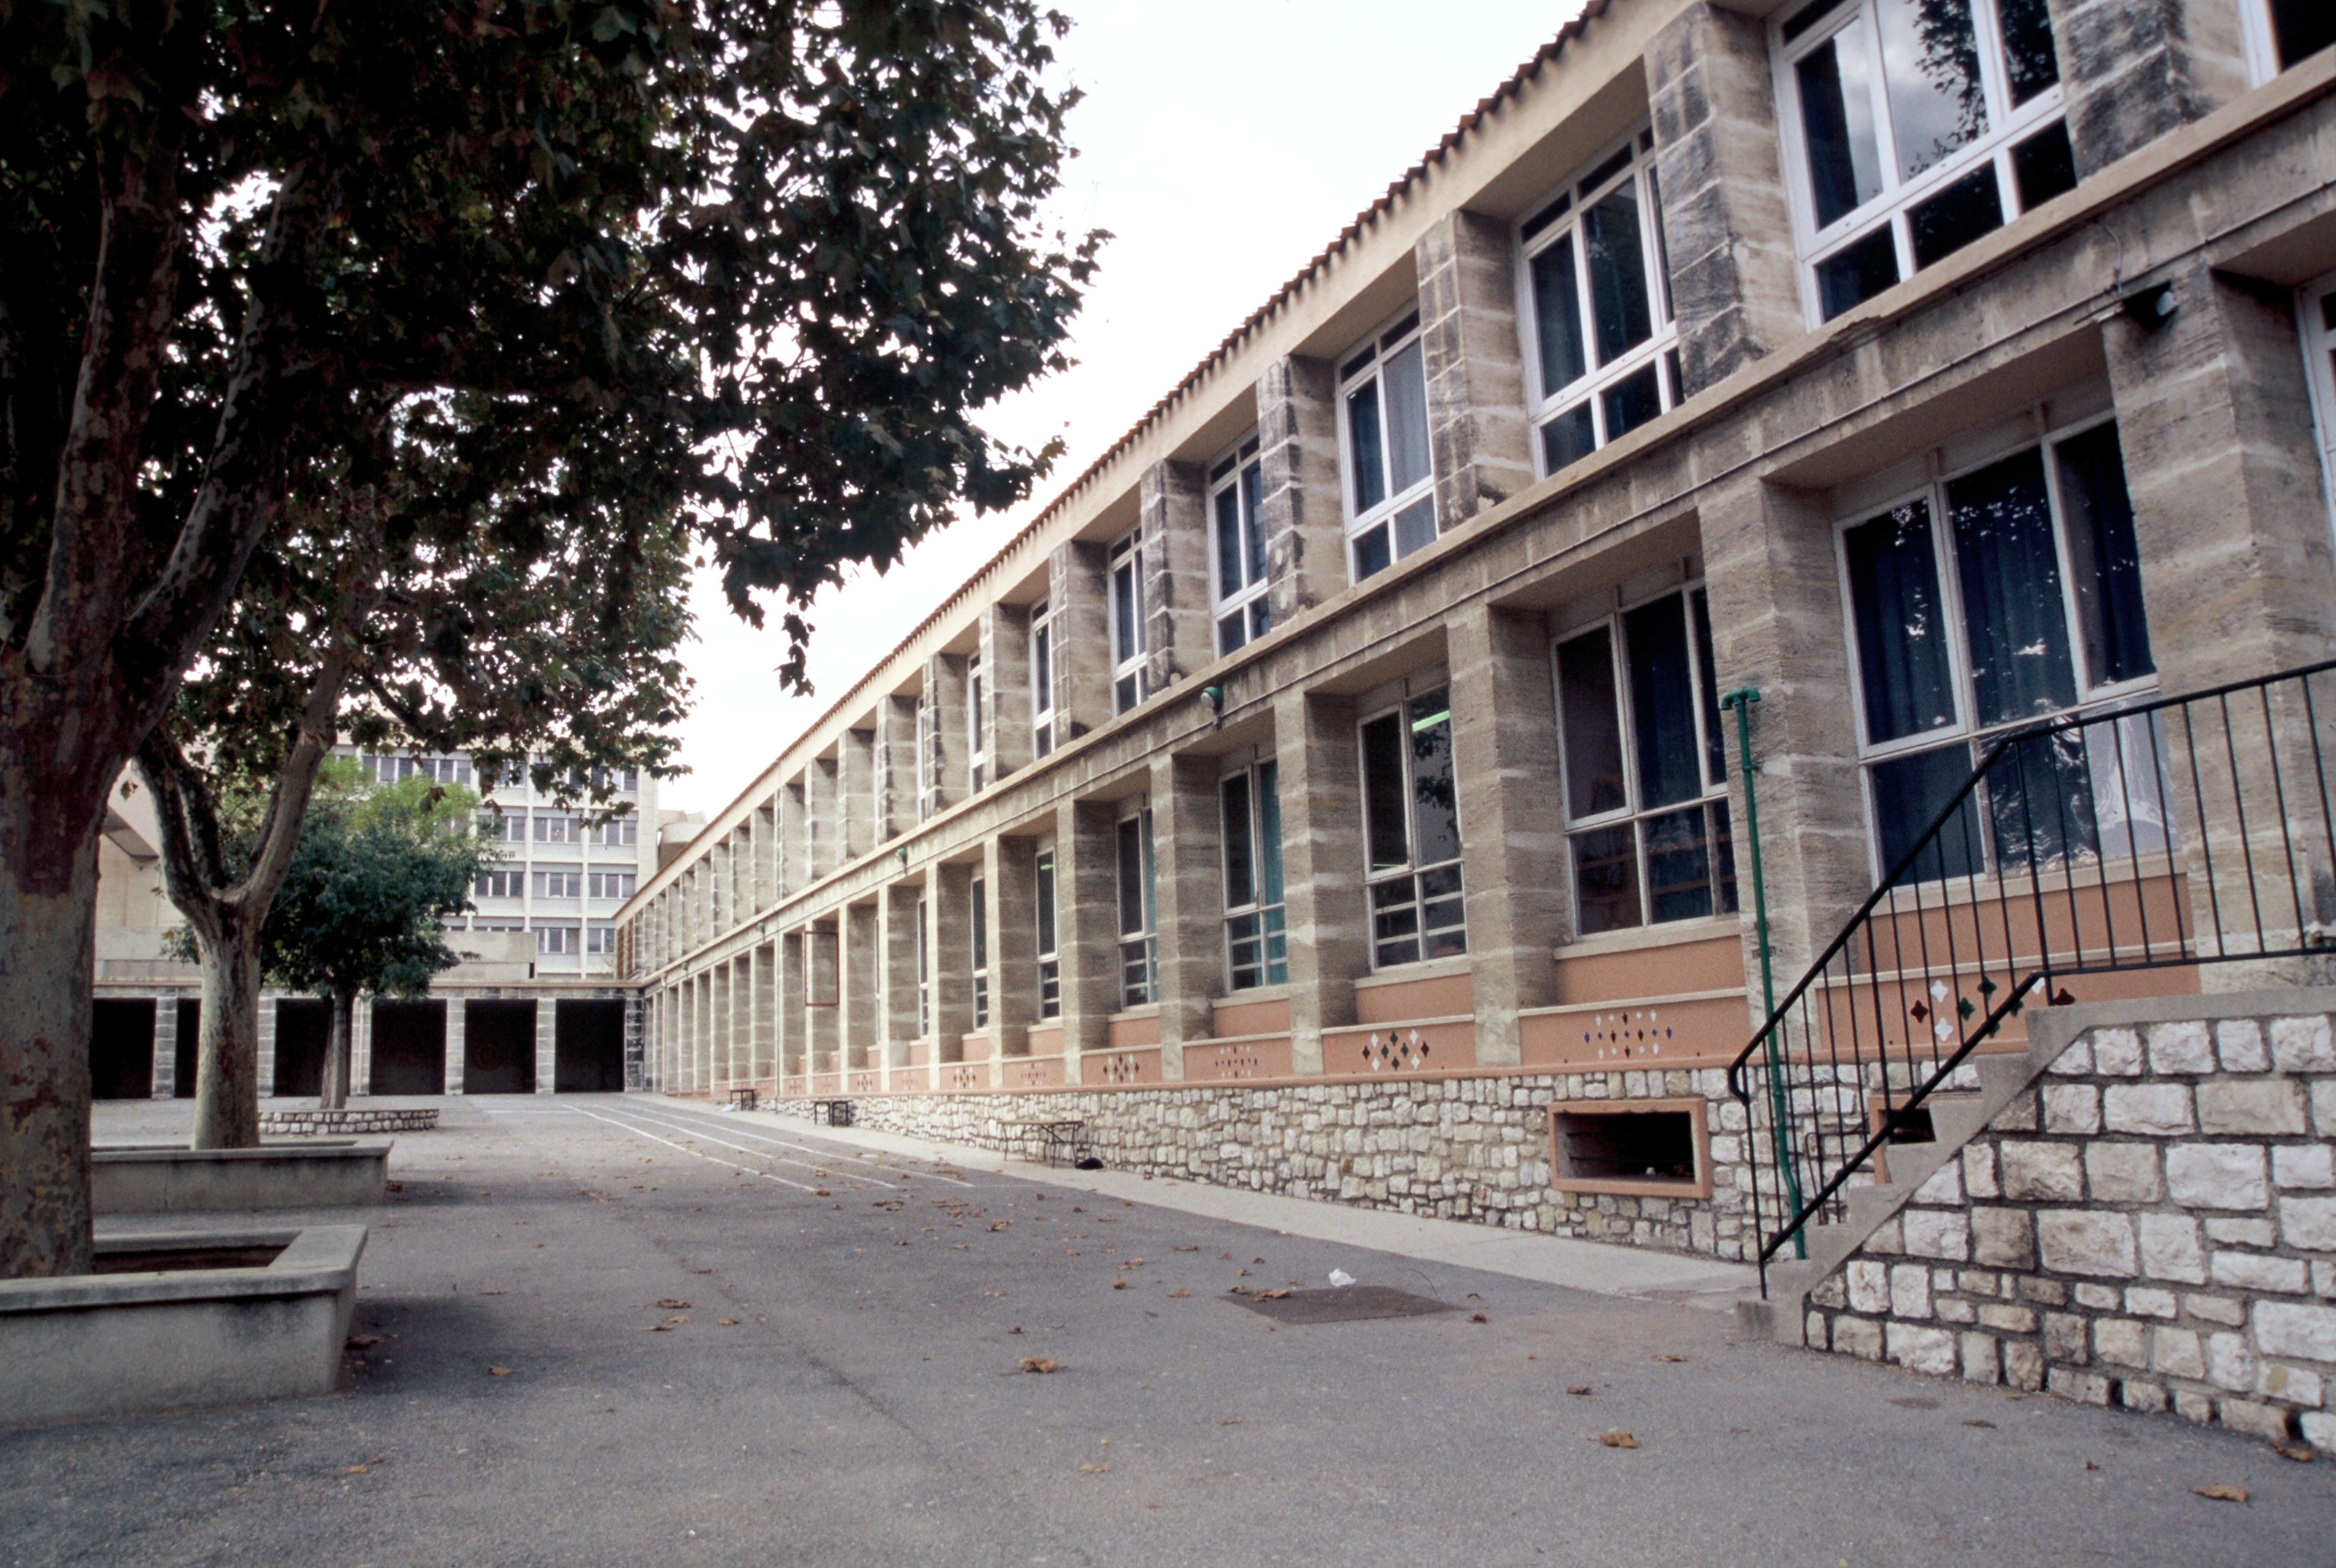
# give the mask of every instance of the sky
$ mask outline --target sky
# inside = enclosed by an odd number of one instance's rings
[[[710,813],[725,807],[799,734],[1221,341],[1576,14],[1574,0],[1183,0],[1170,8],[1120,0],[1056,0],[1076,24],[1057,48],[1064,78],[1087,93],[1069,121],[1076,147],[1055,211],[1061,227],[1113,233],[1069,346],[1076,366],[988,410],[981,422],[997,436],[1030,448],[1059,433],[1068,451],[1027,503],[1007,513],[963,519],[927,539],[887,574],[862,571],[814,603],[809,660],[813,696],[788,696],[775,675],[786,651],[782,632],[753,630],[729,613],[712,571],[692,579],[697,638],[686,654],[696,687],[678,759],[690,772],[661,786],[661,806]]]

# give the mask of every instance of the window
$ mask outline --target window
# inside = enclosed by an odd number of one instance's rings
[[[1562,787],[1578,936],[1736,911],[1737,902],[1722,739],[1707,596],[1700,585],[1669,590],[1562,637],[1554,649],[1562,747]]]
[[[1353,580],[1359,581],[1435,541],[1436,534],[1423,355],[1417,310],[1413,310],[1347,358],[1340,368],[1342,460],[1348,481],[1347,523]]]
[[[1268,759],[1224,778],[1221,784],[1229,989],[1241,989],[1288,982],[1288,967],[1277,764]]]
[[[1374,965],[1378,968],[1465,953],[1466,947],[1448,691],[1438,687],[1362,722],[1359,732],[1368,881]]]
[[[1040,1018],[1050,1018],[1060,1017],[1060,976],[1056,928],[1055,857],[1051,848],[1037,852],[1035,872],[1036,932]]]
[[[1524,304],[1536,377],[1538,443],[1543,474],[1552,474],[1663,413],[1683,397],[1650,131],[1641,131],[1612,147],[1521,225]]]
[[[491,809],[479,814],[479,823],[483,835],[492,841],[505,842],[524,842],[527,837],[528,819],[525,810],[510,810]]]
[[[2299,301],[2299,320],[2322,463],[2323,490],[2331,503],[2331,518],[2336,518],[2336,273],[2321,278],[2302,290]]]
[[[1030,623],[1030,640],[1034,755],[1042,758],[1054,749],[1054,692],[1050,601],[1041,599],[1032,609]]]
[[[2074,159],[2061,112],[2057,60],[2046,0],[1815,0],[1776,24],[1779,81],[1801,250],[1817,318],[1830,319],[2076,184]]]
[[[589,922],[586,929],[586,953],[597,955],[612,955],[617,951],[615,926],[605,922]]]
[[[1145,648],[1145,612],[1142,570],[1141,529],[1129,532],[1111,547],[1107,558],[1108,611],[1114,714],[1124,714],[1142,703],[1149,695],[1144,662]]]
[[[2155,667],[2142,599],[2137,550],[2115,424],[2103,421],[1932,480],[1893,505],[1845,522],[1838,533],[1857,685],[1861,747],[1878,874],[1887,874],[1943,812],[1976,766],[1976,752],[2006,728],[2102,699],[2119,699],[2154,686]],[[2129,755],[2146,774],[2165,753],[2151,726],[2137,721],[2132,736],[2089,747],[2047,740],[2015,749],[2001,781],[2013,786],[1965,797],[1965,831],[1942,836],[1939,859],[1911,868],[1902,881],[1975,874],[1994,862],[2098,852],[2102,834],[2135,827],[2107,821],[2111,803],[2135,798],[2127,782],[2089,777],[2104,753]],[[1979,814],[1984,804],[1993,831],[1982,836]],[[2153,826],[2156,844],[2165,844],[2163,815]]]
[[[2323,0],[2241,0],[2250,73],[2258,84],[2336,43],[2336,11]]]
[[[1142,1006],[1153,1000],[1156,956],[1153,821],[1151,810],[1146,806],[1120,820],[1115,830],[1115,882],[1120,963],[1120,1005],[1123,1008]]]
[[[932,1033],[931,998],[930,932],[927,900],[920,896],[916,907],[916,941],[918,1035],[920,1038],[929,1037]]]
[[[972,1023],[975,1029],[987,1028],[989,1018],[988,942],[986,879],[977,876],[970,882],[969,916],[972,991]]]
[[[589,896],[594,899],[621,900],[632,897],[637,888],[637,873],[596,871],[589,873],[587,878]]]
[[[474,882],[474,896],[496,898],[518,898],[523,896],[525,872],[518,870],[492,870],[479,872]]]
[[[533,815],[535,842],[575,843],[582,842],[579,818],[575,813],[538,811]]]
[[[578,953],[579,932],[574,922],[563,923],[539,923],[535,928],[539,955],[565,955]]]
[[[1251,440],[1213,466],[1210,474],[1212,555],[1215,584],[1217,654],[1230,654],[1270,629],[1266,550],[1261,518],[1262,475],[1257,440]]]
[[[599,824],[591,833],[592,841],[606,847],[638,847],[639,819],[637,813],[628,811],[625,814],[608,820]]]
[[[557,868],[537,872],[535,885],[536,897],[550,899],[573,899],[582,895],[582,872],[573,868]]]
[[[983,685],[979,655],[976,653],[968,658],[966,694],[968,706],[969,791],[977,794],[984,788],[987,757],[986,735],[982,701]]]
[[[482,918],[473,921],[470,929],[479,932],[508,933],[523,931],[526,928],[523,922],[511,920],[494,920]]]

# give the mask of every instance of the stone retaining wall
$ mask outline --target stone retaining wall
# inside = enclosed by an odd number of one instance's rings
[[[353,1108],[343,1110],[262,1110],[259,1116],[261,1133],[284,1135],[375,1135],[415,1132],[435,1129],[441,1114],[437,1107],[407,1107],[404,1108]]]
[[[1719,1068],[1255,1084],[1231,1082],[1150,1089],[854,1097],[854,1121],[869,1128],[1035,1157],[1033,1136],[1007,1122],[1080,1118],[1085,1141],[1110,1168],[1282,1194],[1731,1259],[1744,1257],[1745,1118]],[[1700,1099],[1708,1103],[1709,1198],[1559,1192],[1552,1187],[1549,1107],[1571,1101]]]
[[[1941,1374],[2145,1410],[2174,1409],[2191,1418],[2336,1450],[2336,1415],[2327,1410],[2326,1380],[2336,1377],[2336,1048],[2328,1015],[2174,1022],[2088,1030],[1836,1271],[1810,1291],[1808,1345]]]

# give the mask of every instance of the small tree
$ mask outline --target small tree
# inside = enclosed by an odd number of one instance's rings
[[[360,995],[422,996],[433,977],[460,961],[445,940],[444,920],[466,911],[475,876],[500,853],[476,823],[476,795],[417,776],[373,790],[361,787],[353,764],[328,763],[260,938],[263,964],[276,984],[329,997],[332,1020],[320,1104],[328,1110],[344,1106],[350,1086],[351,1025]]]

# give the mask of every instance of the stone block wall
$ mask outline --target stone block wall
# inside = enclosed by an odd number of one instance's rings
[[[2325,1386],[2336,1374],[2336,1047],[2329,1015],[2174,1021],[2088,1030],[1811,1293],[1806,1339],[1811,1347],[1964,1378],[2193,1418],[2336,1451],[2336,1423]]]
[[[1573,1237],[1742,1260],[1749,1177],[1744,1110],[1728,1092],[1724,1069],[1612,1072],[1535,1073],[1267,1084],[1231,1082],[1135,1089],[861,1097],[853,1101],[856,1123],[885,1131],[1027,1156],[1036,1140],[1014,1123],[1076,1118],[1085,1123],[1084,1139],[1111,1169]],[[1698,1098],[1708,1101],[1709,1197],[1560,1193],[1551,1185],[1550,1107],[1570,1102]]]

